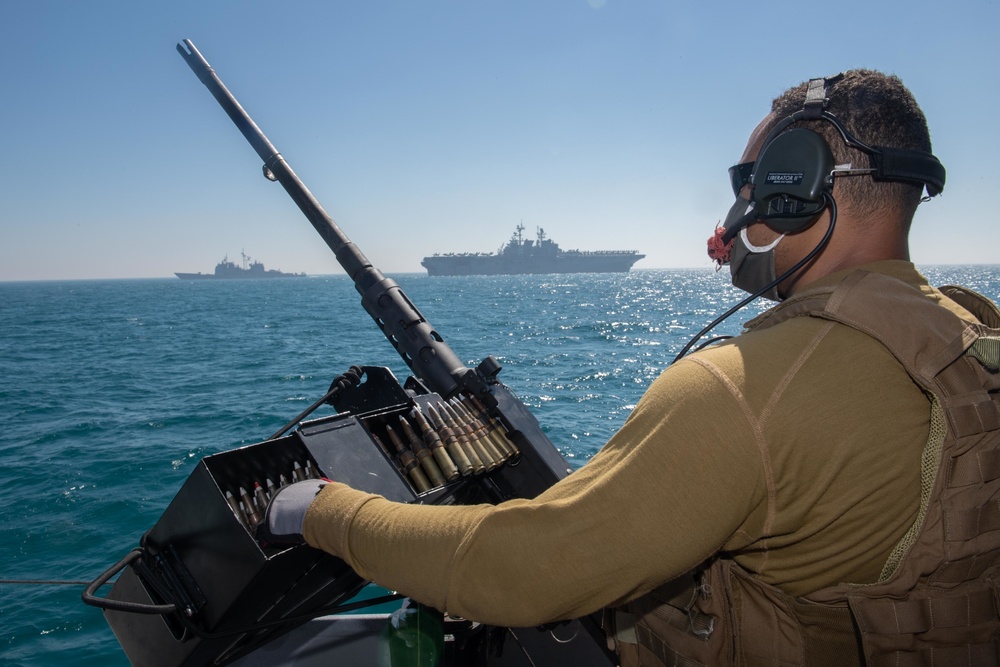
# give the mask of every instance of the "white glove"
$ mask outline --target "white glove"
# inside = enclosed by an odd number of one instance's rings
[[[285,486],[278,490],[269,501],[261,521],[256,528],[256,539],[261,542],[271,544],[294,544],[304,542],[304,521],[307,509],[318,494],[328,482],[324,480],[310,479]]]

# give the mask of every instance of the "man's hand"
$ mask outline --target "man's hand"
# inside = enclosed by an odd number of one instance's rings
[[[305,514],[313,500],[329,481],[310,479],[283,487],[277,491],[268,503],[264,515],[255,532],[256,539],[260,542],[270,544],[296,544],[304,542],[303,532]]]

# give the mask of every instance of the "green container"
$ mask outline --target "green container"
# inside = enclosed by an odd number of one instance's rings
[[[386,667],[438,667],[444,650],[444,623],[442,613],[430,607],[408,600],[401,607],[390,615],[386,627],[381,636],[380,664]]]

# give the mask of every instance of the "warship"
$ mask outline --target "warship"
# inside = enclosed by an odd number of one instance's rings
[[[187,280],[194,279],[260,279],[305,277],[306,273],[285,273],[279,270],[265,268],[263,263],[253,260],[241,250],[242,266],[228,259],[228,254],[216,265],[214,273],[209,274],[197,273],[174,273],[178,278]]]
[[[568,273],[617,273],[628,272],[635,263],[646,256],[634,250],[601,250],[595,251],[563,250],[553,241],[547,238],[544,229],[537,227],[537,240],[525,239],[523,233],[525,227],[519,224],[510,240],[493,253],[460,253],[438,254],[423,258],[421,263],[431,276],[497,275]]]

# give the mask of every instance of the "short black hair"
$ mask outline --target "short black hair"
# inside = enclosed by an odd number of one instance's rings
[[[866,69],[854,69],[846,72],[827,88],[828,110],[860,141],[868,145],[931,152],[931,142],[925,116],[913,96],[897,76]],[[922,186],[899,182],[876,181],[869,176],[851,176],[834,179],[834,194],[838,199],[845,198],[860,209],[870,211],[896,211],[907,226],[910,222],[923,194]],[[797,121],[791,127],[807,127],[821,134],[831,147],[837,164],[852,163],[855,168],[868,168],[868,158],[860,151],[847,147],[833,124],[822,120]],[[803,108],[808,82],[803,82],[773,99],[772,108],[776,122]]]

